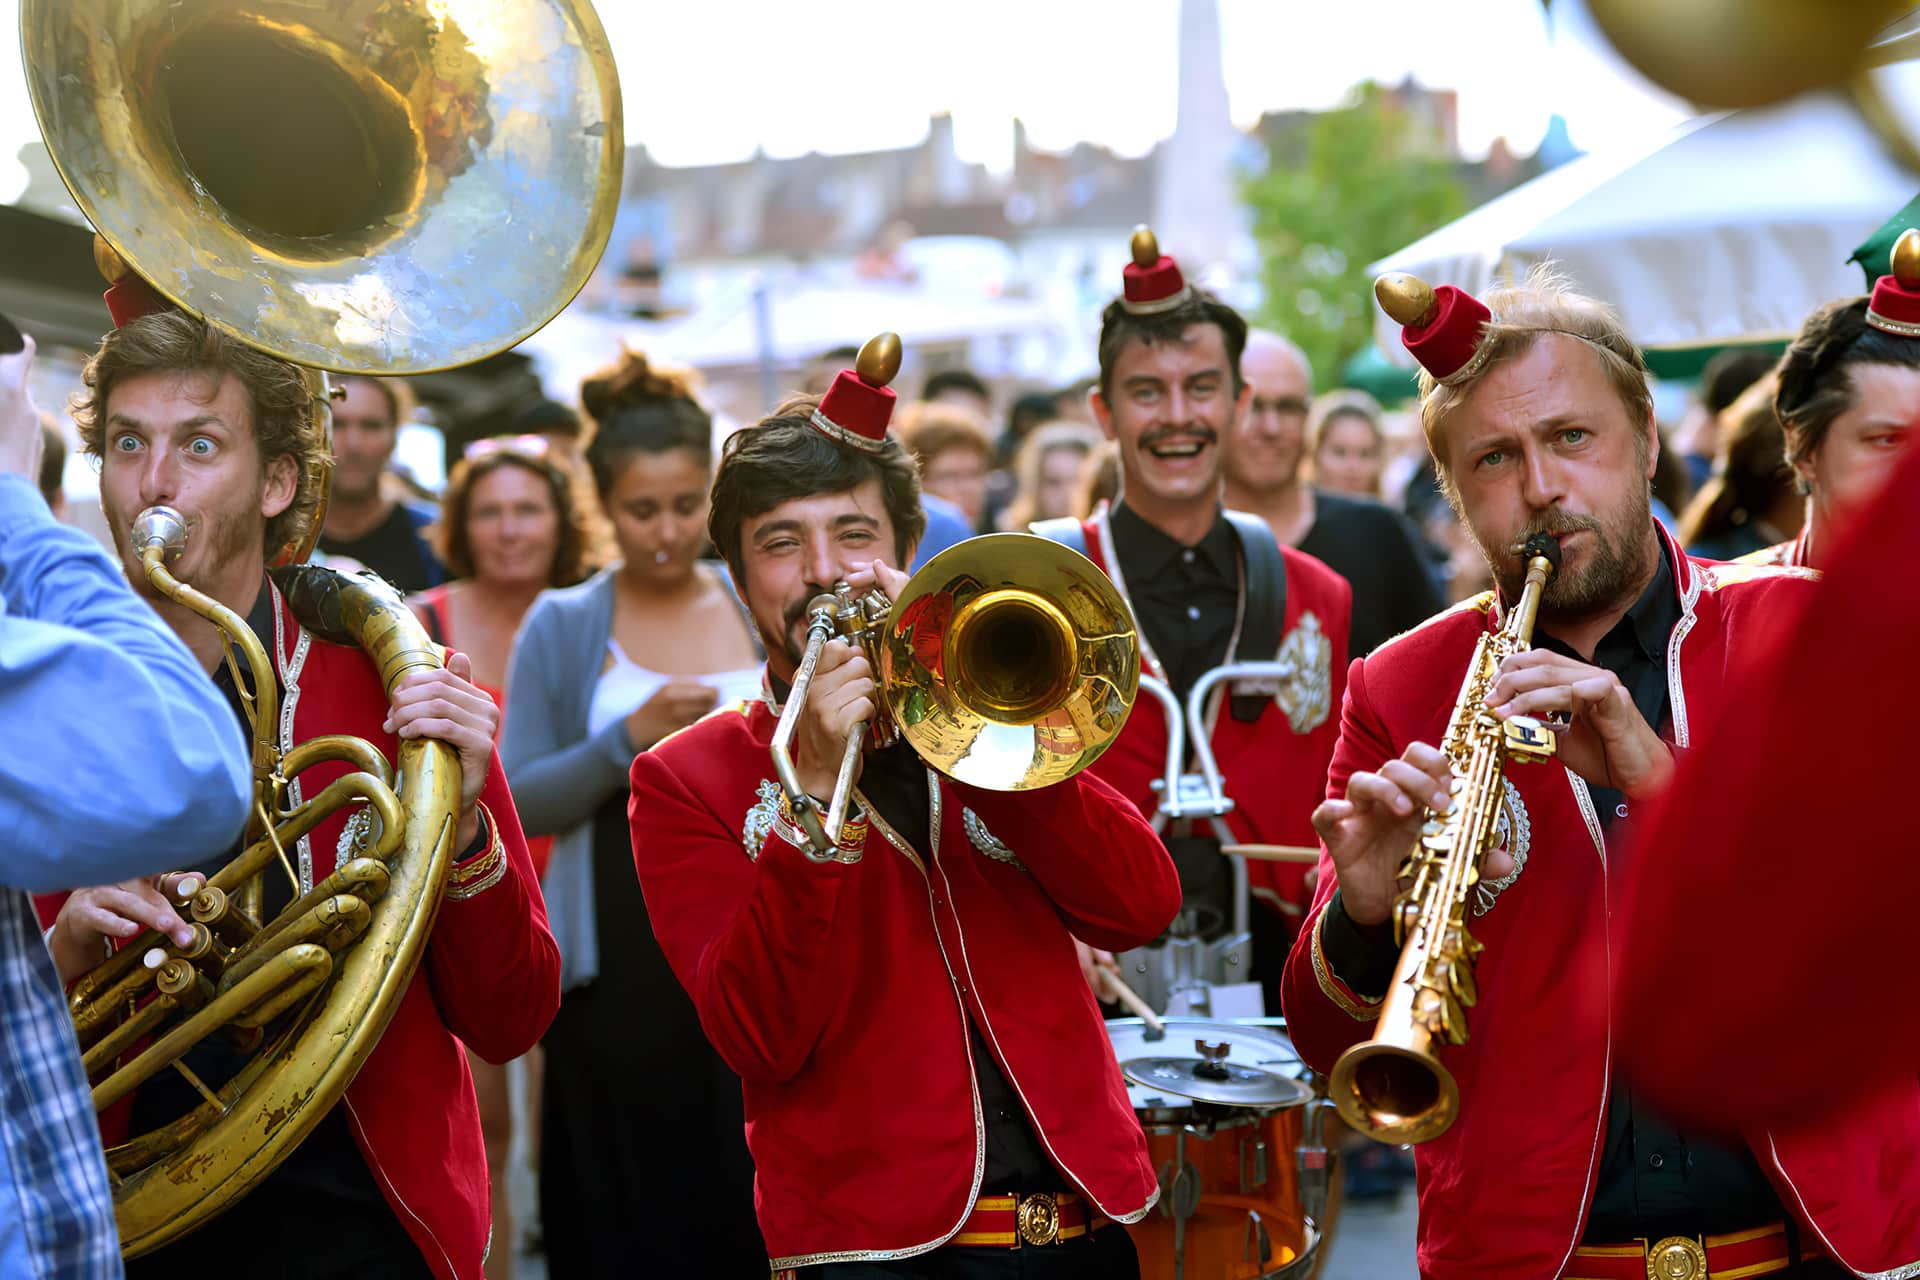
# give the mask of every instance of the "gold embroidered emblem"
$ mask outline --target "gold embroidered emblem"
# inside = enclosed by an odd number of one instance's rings
[[[1491,910],[1497,897],[1516,881],[1527,865],[1531,833],[1530,819],[1519,791],[1512,779],[1503,777],[1504,795],[1495,824],[1495,836],[1492,848],[1503,848],[1511,854],[1514,864],[1513,870],[1505,876],[1491,880],[1482,880],[1476,887],[1474,914],[1482,917]]]
[[[763,779],[756,788],[757,802],[746,811],[742,832],[742,846],[750,860],[756,861],[767,837],[773,826],[780,801],[780,793],[776,782]]]
[[[1331,644],[1316,616],[1309,611],[1302,613],[1294,628],[1284,637],[1276,655],[1277,661],[1292,669],[1280,679],[1275,698],[1296,735],[1312,732],[1327,720],[1331,711]]]
[[[963,808],[963,826],[970,840],[979,852],[991,859],[1004,863],[1022,871],[1027,870],[1007,845],[992,834],[974,811],[969,808]]]

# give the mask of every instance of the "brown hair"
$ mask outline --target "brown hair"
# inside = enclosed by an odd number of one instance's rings
[[[1314,399],[1309,409],[1307,431],[1310,442],[1310,453],[1317,454],[1324,445],[1331,424],[1343,417],[1356,417],[1362,419],[1373,433],[1376,444],[1384,450],[1386,442],[1382,419],[1385,413],[1376,399],[1364,391],[1353,389],[1340,389],[1325,393]]]
[[[1083,461],[1075,515],[1083,520],[1089,517],[1102,502],[1110,503],[1119,496],[1121,477],[1118,447],[1114,441],[1103,439]]]
[[[1032,429],[1021,442],[1014,464],[1016,491],[1004,514],[1003,528],[1022,533],[1037,518],[1036,507],[1046,458],[1054,452],[1067,451],[1078,454],[1083,469],[1087,459],[1103,441],[1097,429],[1076,422],[1052,421]]]
[[[601,562],[604,536],[592,510],[591,499],[582,495],[575,475],[552,458],[506,448],[476,458],[464,459],[454,467],[442,496],[439,516],[425,532],[431,546],[452,579],[470,578],[476,573],[471,550],[469,518],[473,491],[485,477],[508,466],[522,469],[545,482],[557,517],[559,540],[548,576],[549,587],[571,586],[585,579]]]
[[[43,441],[43,449],[37,481],[40,493],[50,508],[54,507],[62,494],[64,469],[67,455],[67,446],[51,414],[42,412],[38,415]]]
[[[901,569],[924,532],[926,523],[916,463],[891,436],[878,453],[867,453],[832,441],[811,426],[810,417],[820,398],[805,396],[790,398],[757,424],[737,431],[726,441],[714,479],[709,514],[709,536],[740,583],[742,579],[742,532],[745,522],[797,498],[848,492],[870,479],[879,479],[884,504],[895,530],[895,556]]]
[[[1111,301],[1103,311],[1098,349],[1099,375],[1098,384],[1103,397],[1110,397],[1112,372],[1122,349],[1136,339],[1150,346],[1158,341],[1179,343],[1192,325],[1211,324],[1220,328],[1233,379],[1233,392],[1238,395],[1243,385],[1240,365],[1249,327],[1237,311],[1203,289],[1192,287],[1178,306],[1163,312],[1141,315],[1127,310],[1121,298]]]
[[[892,434],[923,469],[937,457],[952,450],[968,450],[976,454],[990,468],[994,463],[994,450],[984,423],[970,410],[950,404],[922,401],[906,405],[898,411]]]
[[[1793,492],[1793,474],[1785,459],[1785,437],[1774,406],[1778,378],[1771,371],[1749,386],[1718,417],[1718,445],[1712,473],[1677,522],[1677,538],[1685,548],[1763,516],[1780,498]]]
[[[1448,414],[1460,405],[1488,373],[1527,354],[1543,334],[1557,333],[1581,340],[1599,359],[1603,372],[1636,428],[1645,428],[1653,419],[1653,400],[1646,367],[1638,346],[1629,338],[1614,308],[1577,291],[1547,263],[1533,269],[1526,280],[1494,289],[1482,299],[1494,315],[1482,334],[1478,368],[1453,382],[1441,383],[1423,368],[1419,376],[1422,426],[1443,490],[1455,497],[1449,469],[1436,440]],[[1636,447],[1643,460],[1650,446],[1641,431],[1635,431]]]
[[[1869,299],[1863,296],[1833,301],[1812,312],[1779,364],[1775,409],[1784,433],[1787,462],[1803,462],[1818,450],[1834,420],[1854,404],[1857,392],[1849,371],[1855,366],[1873,364],[1920,369],[1920,340],[1890,334],[1866,323]]]
[[[331,458],[314,427],[315,399],[302,369],[241,342],[187,312],[169,308],[137,319],[108,333],[83,370],[84,391],[75,395],[70,406],[86,455],[97,460],[103,456],[107,406],[114,388],[126,379],[150,373],[205,372],[214,378],[213,395],[227,374],[238,378],[247,394],[263,474],[280,458],[292,461],[296,479],[293,499],[283,512],[266,520],[264,545],[268,558],[303,539],[309,530]]]
[[[638,453],[659,454],[682,448],[694,453],[704,467],[712,461],[712,417],[695,399],[697,385],[691,371],[653,367],[644,354],[624,349],[616,363],[584,379],[580,389],[582,406],[594,423],[593,437],[584,452],[596,489],[604,499],[631,455]]]

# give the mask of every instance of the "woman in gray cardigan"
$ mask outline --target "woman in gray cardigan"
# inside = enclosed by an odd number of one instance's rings
[[[635,872],[627,814],[629,768],[636,753],[715,708],[760,692],[759,652],[745,616],[721,571],[701,562],[711,462],[711,420],[680,382],[629,353],[617,367],[584,383],[581,399],[598,426],[586,456],[623,560],[578,586],[542,594],[521,625],[510,666],[501,754],[527,832],[556,836],[544,885],[552,927],[562,953],[562,1006],[548,1034],[542,1117],[541,1207],[552,1277],[632,1274],[641,1263],[660,1275],[756,1275],[767,1266],[755,1220],[738,1082],[718,1059],[653,937]]]

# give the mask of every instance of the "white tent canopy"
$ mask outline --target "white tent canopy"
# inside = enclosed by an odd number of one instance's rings
[[[1633,338],[1648,347],[1677,347],[1791,336],[1811,309],[1830,299],[1862,292],[1861,272],[1847,260],[1855,247],[1920,191],[1920,175],[1901,165],[1846,99],[1836,94],[1811,94],[1771,109],[1702,115],[1639,149],[1582,157],[1524,184],[1373,265],[1374,272],[1409,271],[1435,284],[1448,283],[1475,293],[1551,259],[1579,288],[1617,305]],[[1379,345],[1398,361],[1408,362],[1393,322],[1377,315]]]

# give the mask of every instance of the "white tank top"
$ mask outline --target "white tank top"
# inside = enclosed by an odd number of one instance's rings
[[[690,680],[718,690],[715,708],[759,697],[761,692],[761,669],[759,665],[729,671],[680,676],[657,672],[634,663],[613,638],[608,638],[608,651],[612,660],[597,679],[590,705],[588,735],[596,734],[614,720],[623,719],[641,706],[670,679]]]

